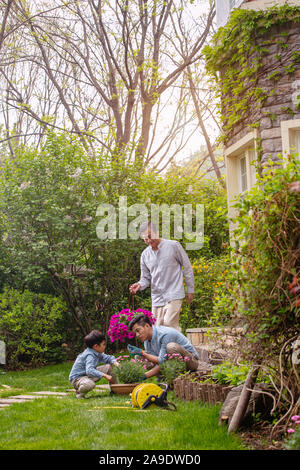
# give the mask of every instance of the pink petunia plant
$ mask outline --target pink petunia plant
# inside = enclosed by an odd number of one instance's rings
[[[300,417],[299,415],[295,415],[291,417],[292,425],[296,425],[300,424]],[[293,428],[289,428],[288,430],[287,428],[287,433],[289,434],[293,434],[295,431],[295,429]]]
[[[110,322],[107,334],[111,341],[112,342],[119,340],[119,341],[125,343],[126,339],[130,339],[134,338],[134,333],[129,330],[129,323],[137,316],[143,314],[149,318],[153,326],[156,320],[154,316],[150,311],[139,308],[131,312],[129,309],[124,309],[117,313],[112,315],[110,319]]]

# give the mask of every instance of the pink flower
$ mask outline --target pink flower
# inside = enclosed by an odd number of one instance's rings
[[[291,433],[290,434],[295,432],[296,431],[292,428],[289,428],[287,431],[287,433]]]
[[[291,417],[291,419],[292,421],[296,421],[300,419],[300,416],[299,415],[295,415]]]
[[[135,335],[133,332],[129,331],[129,325],[130,321],[138,315],[143,314],[149,318],[152,324],[154,324],[156,320],[152,312],[142,309],[138,309],[134,311],[130,311],[129,309],[122,309],[121,311],[112,315],[110,321],[109,327],[107,333],[110,338],[112,342],[118,340],[124,343],[126,338],[133,339]]]

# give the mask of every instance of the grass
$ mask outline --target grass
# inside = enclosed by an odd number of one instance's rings
[[[218,426],[218,417],[221,406],[213,406],[197,402],[183,402],[175,398],[172,392],[168,392],[168,400],[176,403],[177,411],[173,412],[157,408],[146,410],[136,410],[131,407],[129,396],[110,395],[108,391],[91,391],[86,400],[77,400],[74,393],[62,398],[48,397],[24,403],[10,405],[0,411],[0,450],[166,450],[240,450],[245,448],[237,434],[228,435],[226,426]],[[13,388],[7,391],[0,387],[0,396],[28,393],[32,391],[50,390],[63,391],[70,387],[67,378],[72,364],[67,363],[21,372],[12,372],[0,375],[0,384],[8,385]],[[106,383],[102,380],[97,383]]]

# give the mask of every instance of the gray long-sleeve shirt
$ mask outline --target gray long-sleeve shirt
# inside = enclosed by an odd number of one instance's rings
[[[142,252],[140,261],[141,267],[141,274],[139,282],[141,290],[143,290],[151,285],[152,306],[163,306],[172,300],[185,298],[185,292],[183,282],[183,270],[188,293],[194,293],[194,279],[193,270],[189,259],[185,251],[179,242],[171,240],[163,239],[158,246],[158,250],[153,250],[150,245]]]

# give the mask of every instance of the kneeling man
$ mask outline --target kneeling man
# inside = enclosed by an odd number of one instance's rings
[[[188,370],[194,371],[197,370],[199,357],[195,349],[186,337],[175,329],[170,327],[161,326],[153,327],[149,319],[149,318],[142,314],[134,318],[129,324],[129,328],[136,336],[140,341],[144,342],[144,350],[128,344],[128,349],[131,354],[138,355],[155,364],[155,365],[152,369],[145,373],[144,379],[160,374],[160,365],[167,359],[166,355],[179,354],[183,357],[187,357],[190,359],[186,363]]]

